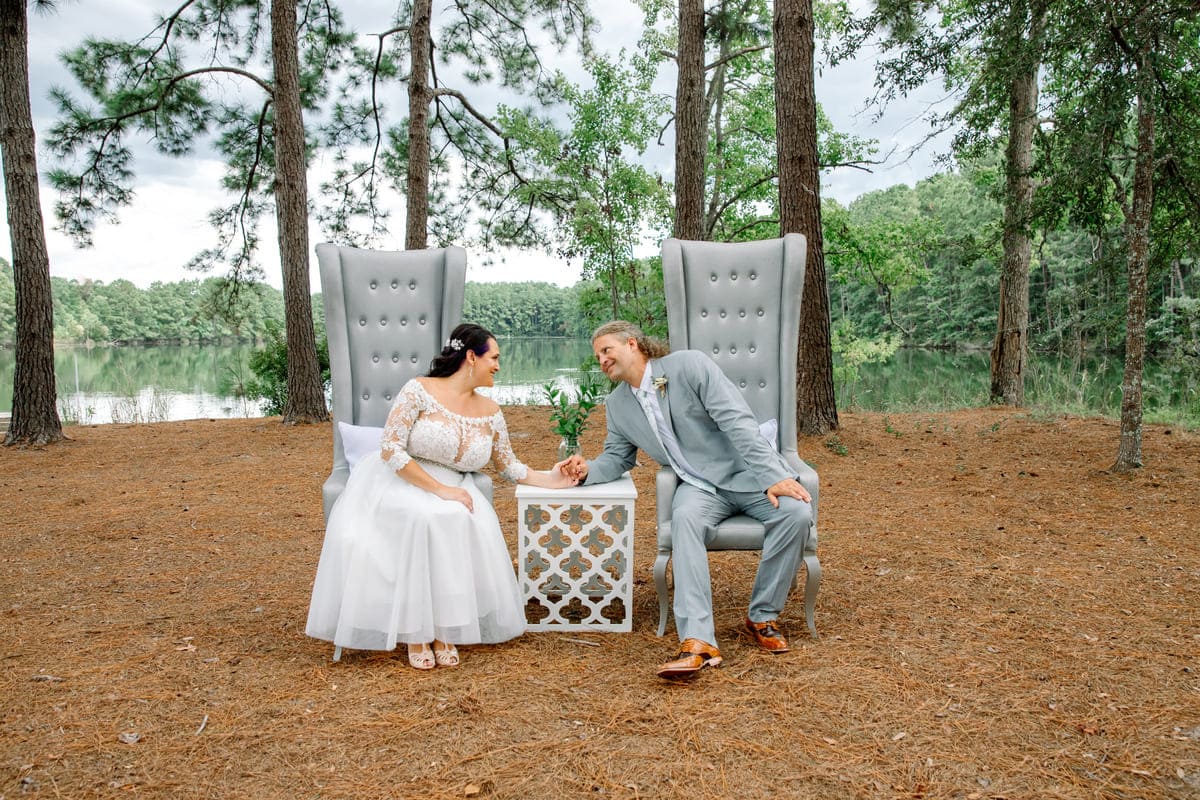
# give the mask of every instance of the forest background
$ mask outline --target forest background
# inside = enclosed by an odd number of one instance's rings
[[[389,193],[404,196],[406,248],[439,243],[536,248],[583,261],[575,331],[601,317],[623,316],[662,332],[660,267],[634,251],[667,235],[732,242],[800,231],[809,238],[809,258],[801,336],[801,429],[812,433],[837,427],[830,380],[833,360],[885,358],[899,346],[992,346],[992,399],[1019,406],[1028,349],[1119,352],[1128,364],[1121,441],[1140,439],[1141,369],[1146,353],[1177,365],[1194,387],[1197,329],[1197,162],[1196,10],[1193,3],[945,2],[918,7],[884,1],[866,9],[836,2],[642,2],[643,37],[614,52],[593,48],[591,10],[583,3],[508,3],[474,10],[422,1],[399,7],[389,28],[365,35],[346,28],[339,8],[328,3],[216,3],[194,0],[136,39],[86,39],[62,56],[78,86],[55,89],[58,119],[46,138],[58,226],[83,244],[130,202],[136,179],[130,140],[140,136],[168,157],[186,156],[203,144],[225,157],[230,204],[213,212],[215,244],[192,260],[196,268],[226,267],[224,279],[180,286],[200,311],[224,317],[209,335],[259,335],[252,320],[271,316],[259,261],[258,221],[274,209],[278,224],[288,362],[289,421],[323,419],[312,302],[307,293],[309,216],[332,241],[369,245],[388,229]],[[870,46],[878,50],[873,102],[878,108],[934,80],[943,83],[953,103],[928,115],[932,131],[954,134],[944,175],[863,195],[846,206],[818,195],[818,171],[868,169],[889,157],[872,142],[836,131],[812,96],[815,52],[834,63]],[[67,340],[163,339],[126,284],[57,283],[58,330]],[[672,170],[659,170],[642,156],[673,127],[676,152]],[[330,153],[334,167],[311,197],[305,185],[305,158]],[[570,74],[550,68],[540,53],[576,49],[581,67]],[[147,310],[170,304],[165,284],[148,289]],[[379,98],[399,84],[408,116]],[[17,254],[13,294],[22,296],[22,260]],[[17,300],[15,336],[20,363],[22,314]],[[664,93],[661,76],[677,73],[676,91]],[[28,232],[13,224],[14,254]],[[10,211],[29,201],[8,189]]]

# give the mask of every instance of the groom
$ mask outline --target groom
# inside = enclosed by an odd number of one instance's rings
[[[607,435],[603,453],[589,462],[575,455],[562,466],[566,473],[590,485],[614,480],[634,465],[639,447],[661,465],[669,465],[682,481],[673,498],[671,531],[675,618],[681,643],[677,656],[662,665],[657,673],[664,678],[688,677],[723,661],[716,643],[706,543],[716,525],[734,514],[746,514],[763,523],[767,530],[744,628],[757,645],[772,654],[790,649],[776,622],[792,583],[812,521],[811,498],[784,459],[763,439],[753,414],[739,391],[706,354],[689,350],[668,354],[662,344],[648,339],[637,326],[620,320],[603,324],[593,335],[593,350],[605,375],[621,384],[606,398]]]

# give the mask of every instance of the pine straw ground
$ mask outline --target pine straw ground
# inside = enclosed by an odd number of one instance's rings
[[[654,636],[652,467],[637,469],[635,631],[627,634],[530,634],[505,645],[464,649],[462,667],[418,674],[400,654],[349,653],[334,665],[330,646],[302,635],[309,593],[323,534],[319,490],[330,460],[329,426],[286,428],[273,419],[72,427],[73,442],[47,449],[0,452],[4,536],[0,548],[0,797],[425,798],[762,798],[767,797],[1200,798],[1200,434],[1147,427],[1144,470],[1128,476],[1109,473],[1119,433],[1115,422],[986,409],[936,414],[846,414],[838,436],[800,442],[822,475],[820,641],[804,637],[796,601],[785,619],[796,647],[788,656],[767,657],[736,636],[756,562],[749,554],[713,554],[715,601],[726,664],[689,685],[669,685],[653,675],[675,640]],[[508,409],[518,454],[537,466],[549,465],[554,445],[543,408]],[[516,542],[513,488],[498,484],[497,506],[511,546]],[[594,453],[604,426],[600,420],[586,442]]]

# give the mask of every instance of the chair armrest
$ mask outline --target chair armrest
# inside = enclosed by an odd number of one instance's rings
[[[323,511],[326,522],[334,503],[344,488],[348,479],[350,471],[346,465],[335,467],[324,483],[322,489]]]
[[[785,450],[780,453],[795,472],[798,480],[810,494],[812,498],[813,518],[815,524],[817,516],[819,493],[819,480],[817,472],[799,457],[796,450]]]
[[[656,475],[656,520],[659,525],[670,522],[673,499],[675,492],[680,480],[674,471],[669,467],[662,467]]]

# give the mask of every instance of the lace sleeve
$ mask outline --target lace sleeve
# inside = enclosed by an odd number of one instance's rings
[[[402,390],[389,413],[383,432],[381,446],[381,458],[397,473],[406,466],[412,458],[407,452],[408,442],[412,427],[422,409],[422,396],[411,380]]]
[[[511,446],[506,424],[502,412],[497,411],[493,423],[494,432],[492,457],[494,463],[502,477],[511,482],[515,483],[526,477],[529,469],[526,465],[517,460]]]

